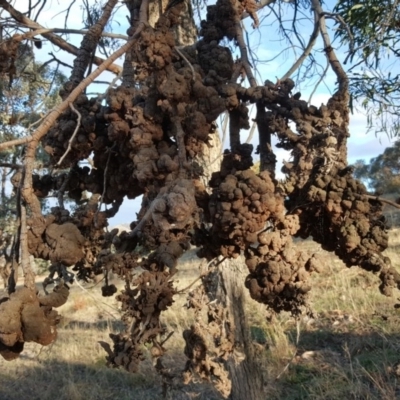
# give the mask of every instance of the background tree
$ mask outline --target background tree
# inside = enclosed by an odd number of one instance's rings
[[[65,80],[65,76],[57,69],[53,69],[49,63],[40,63],[35,61],[34,46],[32,42],[19,44],[17,49],[15,63],[14,61],[15,72],[9,79],[0,81],[0,137],[3,142],[24,137],[41,118],[60,101],[58,91],[61,85]],[[13,239],[16,232],[18,213],[18,199],[20,195],[16,187],[12,188],[12,183],[19,181],[24,154],[24,148],[11,148],[3,150],[0,155],[1,193],[0,216],[0,226],[2,231],[3,241],[1,248],[1,252],[6,261],[3,267],[3,278],[7,280],[13,256],[11,248],[15,246],[18,241]],[[40,175],[48,175],[48,167],[47,162],[49,158],[42,148],[39,147],[35,161],[35,175],[37,180]],[[47,202],[43,198],[42,205]]]
[[[366,164],[364,160],[359,160],[355,165],[355,171],[354,173],[357,178],[365,181],[368,186],[376,192],[383,194],[398,193],[400,189],[400,166],[399,162],[400,158],[400,142],[396,141],[393,146],[386,148],[382,154],[370,160],[369,164]]]
[[[69,289],[66,283],[112,272],[124,279],[125,287],[116,297],[121,303],[124,330],[110,335],[112,344],[103,343],[109,365],[136,373],[144,356],[144,345],[149,343],[155,367],[161,375],[165,390],[172,388],[180,376],[187,383],[197,376],[212,382],[224,397],[247,398],[250,392],[241,393],[231,366],[242,361],[247,352],[238,327],[235,306],[225,298],[237,288],[229,288],[230,279],[218,280],[219,269],[224,260],[245,257],[247,272],[244,283],[252,298],[275,312],[288,311],[297,316],[307,308],[308,276],[319,271],[318,255],[296,250],[292,237],[311,237],[325,249],[335,253],[349,266],[356,265],[380,275],[380,290],[387,295],[400,286],[400,276],[381,252],[387,247],[387,234],[382,219],[382,202],[367,194],[364,186],[353,177],[347,163],[347,141],[349,134],[349,80],[331,44],[324,11],[317,0],[304,4],[262,3],[270,5],[285,38],[291,43],[298,41],[301,51],[295,63],[281,79],[264,79],[260,86],[255,78],[241,20],[250,15],[256,28],[259,24],[256,3],[251,1],[221,0],[208,8],[196,43],[180,47],[177,27],[182,19],[187,22],[188,4],[182,1],[167,9],[161,1],[162,12],[153,27],[149,22],[149,1],[128,1],[124,3],[129,16],[128,40],[104,61],[95,55],[102,38],[112,35],[103,32],[116,8],[117,0],[101,3],[97,17],[87,25],[79,48],[72,46],[51,30],[45,29],[37,22],[41,9],[38,3],[23,15],[4,0],[0,0],[0,7],[9,13],[14,23],[2,25],[8,34],[0,46],[4,56],[1,72],[10,79],[14,77],[16,50],[20,43],[39,35],[76,56],[70,76],[60,91],[62,101],[47,114],[31,135],[0,144],[0,149],[26,144],[21,178],[16,185],[21,191],[19,235],[24,288],[9,287],[9,296],[0,303],[0,354],[7,359],[14,359],[22,352],[25,342],[33,341],[46,345],[55,340],[58,317],[55,308],[67,301]],[[183,374],[167,365],[163,357],[168,336],[161,322],[162,311],[171,306],[176,292],[173,281],[179,258],[191,245],[197,246],[199,256],[208,260],[200,279],[202,284],[189,294],[188,306],[195,314],[195,323],[184,332],[186,363]],[[327,105],[314,106],[301,99],[290,76],[306,79],[312,69],[318,70],[318,46],[322,47],[328,66],[336,76],[337,86]],[[203,183],[204,169],[198,159],[215,133],[214,122],[223,112],[229,116],[229,149],[225,150],[218,170],[213,173],[207,187]],[[142,207],[129,233],[107,232],[108,219],[116,214],[125,199],[143,196]],[[46,283],[57,281],[53,293],[38,296],[28,254],[53,262]],[[261,173],[251,170],[253,145],[241,141],[240,130],[250,128],[249,104],[255,104]],[[89,98],[85,90],[105,69],[121,75],[122,83],[114,88],[114,80],[100,96]],[[292,160],[284,165],[285,181],[279,184],[275,178],[276,163],[271,138],[275,134],[279,146],[291,152]],[[35,179],[34,164],[40,142],[48,154],[54,171]],[[43,213],[38,199],[56,186],[59,193],[59,206]],[[310,36],[306,40],[298,34],[299,13],[309,9],[312,13]],[[64,192],[78,204],[72,213],[65,209],[62,199]],[[116,294],[117,289],[106,280],[101,292],[107,296]],[[291,9],[293,13],[291,32],[281,18]],[[147,257],[140,258],[138,244],[154,251]],[[112,63],[125,54],[123,69]],[[251,398],[262,398],[262,385],[257,385],[259,391]],[[92,166],[81,165],[89,157],[93,157]],[[89,192],[92,196],[82,203],[83,192]],[[14,33],[15,22],[24,33]],[[232,46],[240,57],[234,62]],[[242,74],[247,83],[237,81]]]

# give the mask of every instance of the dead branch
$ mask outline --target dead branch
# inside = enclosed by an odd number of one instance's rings
[[[44,34],[49,32],[52,31],[46,28],[40,28],[42,29],[38,29],[31,31],[27,32],[23,34],[17,34],[14,36],[14,40],[21,41],[30,39],[34,37],[35,36]]]
[[[229,119],[229,112],[227,111],[225,111],[224,114],[222,130],[223,135],[221,140],[222,146],[221,146],[223,150],[223,147],[225,142],[228,125]]]
[[[234,70],[232,74],[232,76],[230,82],[232,83],[236,83],[237,80],[242,73],[243,69],[243,63],[240,61],[236,61],[234,66]]]
[[[387,204],[398,209],[400,209],[400,204],[398,204],[395,202],[385,198],[379,196],[369,195],[363,195],[367,198],[373,200],[379,201],[383,203]],[[357,197],[362,198],[361,194]]]
[[[160,192],[157,196],[151,203],[143,217],[140,220],[133,230],[129,233],[129,238],[133,238],[140,235],[143,227],[145,223],[149,220],[153,213],[158,200],[167,198],[164,192]]]
[[[273,176],[275,172],[276,161],[276,157],[272,150],[271,143],[271,135],[274,133],[270,126],[272,125],[274,118],[271,112],[267,113],[265,107],[266,106],[260,101],[256,104],[257,108],[257,112],[255,121],[257,125],[259,136],[260,169],[261,172],[265,170],[269,171]]]
[[[68,29],[56,28],[52,28],[47,30],[50,32],[58,33],[75,34],[79,34],[84,35],[88,33],[88,30]],[[126,35],[120,34],[107,32],[103,32],[100,36],[105,37],[116,39],[127,40],[130,38]]]

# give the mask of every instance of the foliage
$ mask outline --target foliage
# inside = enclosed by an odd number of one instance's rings
[[[0,85],[0,122],[3,136],[1,140],[11,140],[22,134],[22,129],[27,128],[34,122],[40,118],[60,101],[58,94],[59,88],[66,80],[65,75],[58,70],[51,68],[49,64],[35,61],[33,51],[30,45],[26,44],[20,44],[18,51],[18,57],[16,63],[18,74],[14,76],[12,82],[7,82],[7,80],[1,80]]]
[[[334,10],[342,18],[338,24],[337,35],[341,41],[350,47],[347,58],[352,64],[349,71],[351,93],[353,97],[354,103],[359,102],[367,111],[367,116],[369,127],[374,129],[377,134],[383,132],[391,136],[398,136],[400,127],[399,112],[400,99],[399,72],[396,67],[399,61],[400,21],[400,9],[397,1],[387,0],[383,1],[377,0],[339,0]]]

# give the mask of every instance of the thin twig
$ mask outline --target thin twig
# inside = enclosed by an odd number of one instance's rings
[[[171,331],[167,336],[160,344],[161,347],[170,339],[175,332],[173,331]]]
[[[77,124],[73,133],[68,143],[68,147],[63,155],[59,160],[56,165],[56,166],[60,166],[71,149],[72,148],[72,144],[74,140],[81,125],[81,119],[82,117],[80,113],[74,106],[72,102],[69,105],[72,111],[76,114],[77,114]]]
[[[177,291],[177,294],[181,294],[185,292],[189,289],[197,282],[209,273],[209,271],[208,269],[212,263],[214,263],[216,259],[216,257],[215,257],[210,261],[208,262],[205,270],[191,283],[186,287]],[[221,261],[216,264],[216,266],[217,266],[226,259],[224,257]],[[198,268],[201,269],[203,264],[203,262],[201,262]]]
[[[296,340],[295,349],[291,358],[280,373],[279,373],[275,379],[275,380],[279,380],[281,376],[282,376],[292,363],[297,354],[299,342],[300,340],[300,322],[298,319],[296,322]]]
[[[49,52],[51,53],[47,53],[52,56],[52,59],[48,61],[51,62],[53,62],[54,61],[63,66],[67,68],[73,69],[73,66],[70,65],[58,59],[53,53],[54,52]]]
[[[117,317],[106,310],[105,309],[101,309],[98,305],[98,303],[101,303],[105,305],[113,310],[118,312],[120,315],[120,310],[100,300],[94,296],[85,288],[81,285],[76,277],[77,276],[74,276],[74,280],[80,289],[84,291],[91,297],[95,300],[95,306],[104,312],[110,315],[112,318],[117,320],[118,319]]]
[[[115,76],[111,82],[109,82],[107,89],[100,95],[98,95],[97,100],[99,102],[100,102],[105,99],[109,92],[114,86],[119,79],[121,78],[121,74],[119,74]]]
[[[42,121],[47,117],[50,112],[51,111],[47,112],[44,116],[33,122],[28,126],[28,131],[29,131],[36,125]]]
[[[321,83],[325,77],[329,68],[330,65],[328,60],[327,59],[327,64],[324,70],[319,78],[317,83],[315,84],[311,93],[308,100],[308,103],[311,104],[312,98],[316,91],[318,87]]]
[[[282,81],[290,77],[301,65],[311,52],[311,51],[315,44],[318,37],[318,35],[320,24],[320,18],[316,11],[314,11],[314,28],[307,45],[300,57],[298,58],[292,66],[280,79]]]

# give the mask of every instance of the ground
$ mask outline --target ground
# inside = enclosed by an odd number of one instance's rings
[[[358,268],[347,268],[333,256],[320,250],[326,272],[313,277],[310,299],[310,312],[297,321],[285,313],[277,316],[267,314],[264,306],[247,299],[247,308],[253,341],[264,373],[266,399],[281,399],[400,399],[400,316],[399,299],[384,297],[378,291],[378,278]],[[149,360],[143,364],[140,373],[134,375],[106,367],[104,353],[97,341],[108,340],[108,334],[118,328],[118,304],[111,298],[101,298],[99,283],[95,288],[90,284],[80,287],[74,283],[70,299],[59,311],[64,315],[56,342],[51,346],[46,348],[30,342],[19,359],[10,363],[0,359],[0,400],[35,399],[83,400],[106,399],[148,399],[161,398],[160,381]],[[191,316],[184,307],[186,294],[179,294],[174,306],[165,313],[165,323],[169,331],[175,331],[168,342],[167,365],[184,366],[182,331],[191,323]],[[207,384],[180,387],[169,395],[174,399],[219,399],[218,394]],[[198,277],[198,261],[186,256],[178,277],[177,288],[185,288]],[[392,230],[390,234],[390,246],[386,253],[399,271],[400,261],[397,255],[400,248],[400,230]],[[312,241],[296,242],[302,248],[319,249]]]

